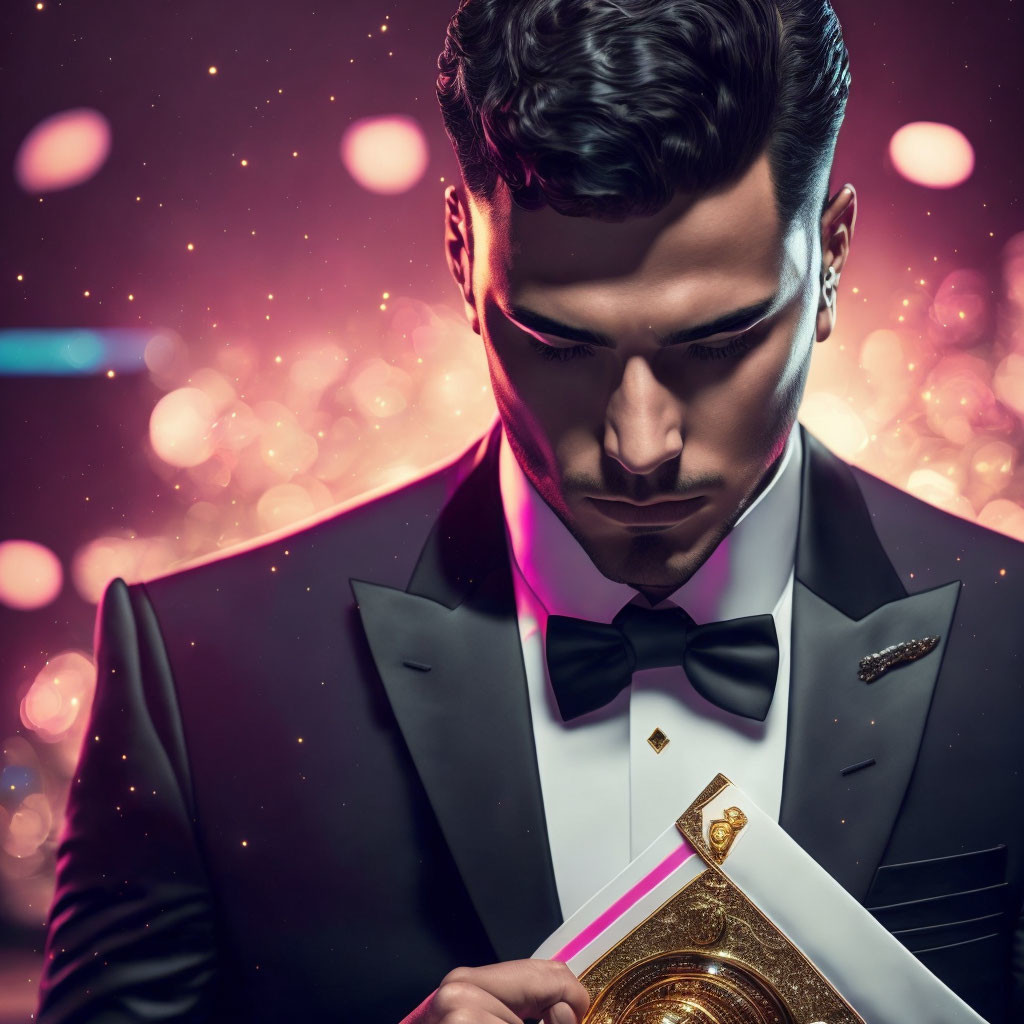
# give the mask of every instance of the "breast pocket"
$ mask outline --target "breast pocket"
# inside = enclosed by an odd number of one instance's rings
[[[865,900],[865,906],[883,926],[922,959],[941,950],[968,945],[988,946],[1004,933],[1008,919],[1007,847],[1001,846],[937,858],[879,866]]]

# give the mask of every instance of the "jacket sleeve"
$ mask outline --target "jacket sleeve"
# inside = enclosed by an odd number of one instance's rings
[[[56,889],[49,917],[37,1013],[38,1024],[124,1024],[145,1021],[199,1022],[209,1019],[217,977],[217,951],[211,893],[195,836],[196,819],[183,733],[170,668],[153,609],[142,585],[128,586],[120,577],[109,584],[98,609],[95,636],[97,683],[91,716],[72,783],[57,855]]]

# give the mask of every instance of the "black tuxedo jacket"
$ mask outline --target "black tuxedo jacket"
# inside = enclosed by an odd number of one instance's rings
[[[498,486],[498,422],[488,434],[455,460],[400,488],[250,550],[143,584],[110,583],[97,617],[98,690],[70,796],[46,947],[39,1022],[354,1020],[395,1024],[433,990],[450,968],[527,956],[561,921],[547,840]],[[1024,641],[1024,545],[949,516],[840,461],[801,427],[804,459],[793,615],[792,677],[781,825],[952,988],[992,1022],[1022,1021],[1019,917],[1024,881]],[[903,640],[939,635],[936,650],[867,684],[857,678],[859,658]]]

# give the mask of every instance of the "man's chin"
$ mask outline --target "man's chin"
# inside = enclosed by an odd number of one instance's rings
[[[687,537],[686,523],[682,522],[673,527],[647,528],[623,527],[616,531],[604,533],[599,537],[576,537],[600,573],[615,582],[624,583],[639,590],[672,591],[686,583],[707,560],[730,529],[729,523],[720,524],[712,531],[704,530]]]

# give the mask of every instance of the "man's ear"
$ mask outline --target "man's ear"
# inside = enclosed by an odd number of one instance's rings
[[[445,252],[450,272],[463,297],[467,319],[474,332],[481,333],[472,282],[472,233],[469,207],[453,184],[445,189]]]
[[[816,340],[820,342],[826,340],[834,329],[837,313],[837,297],[839,278],[847,260],[855,226],[857,207],[857,196],[853,185],[847,183],[830,201],[821,217],[821,241],[822,263],[819,276],[818,311],[816,327]]]

